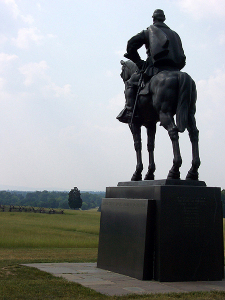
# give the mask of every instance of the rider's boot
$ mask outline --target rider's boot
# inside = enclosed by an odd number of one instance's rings
[[[117,119],[121,122],[126,123],[130,123],[132,118],[133,110],[136,97],[137,91],[136,87],[127,87],[125,90],[125,95],[126,101],[124,109],[121,111],[117,117]]]

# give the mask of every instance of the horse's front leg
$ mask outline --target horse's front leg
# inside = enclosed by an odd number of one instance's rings
[[[131,179],[131,181],[138,181],[142,180],[143,163],[142,162],[142,152],[141,133],[141,126],[133,123],[131,124],[129,124],[130,129],[132,133],[134,142],[134,147],[136,152],[137,162],[136,169]]]
[[[173,117],[169,112],[165,113],[161,112],[160,115],[160,121],[162,126],[167,130],[169,135],[172,142],[173,152],[174,157],[173,161],[173,165],[168,174],[167,179],[180,179],[180,172],[179,170],[182,164],[182,160],[180,152],[179,142],[179,138],[177,126],[175,124]]]
[[[152,123],[151,125],[147,127],[148,144],[147,145],[148,150],[149,154],[149,164],[148,171],[144,179],[145,180],[154,180],[154,173],[156,168],[155,166],[154,157],[155,139],[156,127],[156,123]]]
[[[192,166],[188,173],[186,177],[186,180],[198,180],[198,170],[200,165],[199,148],[199,132],[196,126],[196,123],[194,115],[190,115],[189,117],[188,128],[189,135],[192,146]]]

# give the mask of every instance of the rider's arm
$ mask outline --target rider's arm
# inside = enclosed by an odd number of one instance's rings
[[[141,47],[146,43],[145,32],[146,31],[143,31],[134,36],[128,41],[127,46],[127,52],[124,56],[129,59],[130,59],[139,66],[140,65],[141,65],[143,61],[142,61],[140,56],[137,50]]]

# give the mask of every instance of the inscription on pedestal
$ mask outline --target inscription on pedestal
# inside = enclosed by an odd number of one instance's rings
[[[202,228],[206,226],[205,222],[200,222],[200,217],[201,213],[206,210],[205,209],[207,204],[206,198],[205,197],[195,198],[193,198],[181,196],[177,197],[177,201],[180,206],[181,213],[183,214],[183,222],[184,228]]]
[[[220,188],[196,187],[157,187],[160,198],[157,202],[157,221],[156,232],[157,230],[156,249],[155,279],[161,281],[181,281],[204,280],[221,280],[223,277],[223,239],[222,216],[222,210],[220,192]]]

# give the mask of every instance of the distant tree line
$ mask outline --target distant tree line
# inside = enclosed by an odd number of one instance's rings
[[[50,192],[45,190],[43,191],[28,192],[24,191],[0,191],[0,205],[8,205],[29,206],[33,207],[54,208],[69,209],[68,196],[69,198],[68,192],[52,191]],[[102,199],[106,196],[104,192],[81,192],[82,205],[81,210],[87,210],[93,208],[100,207]]]
[[[53,208],[68,209],[70,208],[68,202],[69,197],[68,192],[53,191],[51,192],[45,190],[43,191],[30,192],[22,191],[0,191],[0,205],[8,205],[29,206],[34,207]],[[81,208],[83,210],[87,210],[93,208],[100,207],[102,199],[106,196],[104,192],[81,192],[82,205]],[[221,196],[223,211],[223,216],[225,219],[225,191],[224,188],[221,192]]]

